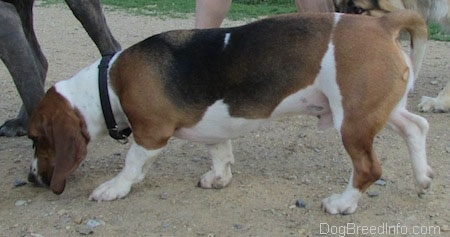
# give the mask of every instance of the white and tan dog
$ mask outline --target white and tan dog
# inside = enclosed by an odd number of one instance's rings
[[[347,13],[352,13],[363,14],[373,16],[382,16],[390,12],[407,9],[413,10],[417,12],[428,22],[437,22],[442,26],[442,30],[447,33],[450,33],[450,0],[335,0],[336,8],[337,11]],[[448,81],[444,89],[440,92],[436,98],[425,96],[422,97],[418,107],[419,110],[423,112],[450,112],[450,81]],[[417,64],[421,63],[422,58],[416,58],[421,62],[417,62]]]
[[[99,186],[90,196],[90,200],[105,201],[126,197],[133,185],[144,178],[143,165],[157,156],[170,138],[175,137],[206,144],[212,161],[212,169],[201,177],[198,185],[204,188],[222,188],[229,184],[232,177],[231,166],[234,162],[230,140],[258,127],[265,120],[285,115],[306,114],[318,117],[320,127],[336,127],[353,162],[353,170],[347,187],[342,194],[336,194],[323,200],[323,208],[330,213],[350,214],[355,211],[361,194],[381,176],[381,167],[372,146],[375,135],[388,123],[402,135],[408,145],[418,194],[423,194],[430,186],[432,172],[427,163],[425,146],[428,124],[426,120],[405,110],[407,95],[415,80],[410,59],[395,42],[400,30],[405,29],[411,33],[416,43],[427,39],[426,26],[420,16],[411,11],[402,11],[377,18],[355,15],[325,14],[286,15],[261,20],[241,27],[203,30],[179,30],[155,35],[117,54],[110,63],[109,78],[109,93],[113,111],[120,128],[131,126],[134,140],[126,157],[125,166],[117,176]],[[35,158],[30,169],[30,180],[38,184],[46,184],[58,195],[64,191],[66,177],[73,172],[84,159],[90,139],[107,134],[97,87],[98,61],[69,79],[59,82],[50,89],[32,116],[28,133],[35,146]],[[415,55],[420,55],[425,49],[414,48]]]

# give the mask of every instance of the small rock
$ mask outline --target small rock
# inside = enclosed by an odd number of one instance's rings
[[[299,198],[299,200],[298,198],[295,204],[297,207],[302,208],[306,208],[306,205],[303,200]]]
[[[296,180],[299,178],[297,176],[292,174],[293,175],[289,174],[285,174],[284,177],[285,179],[290,180]]]
[[[45,237],[43,235],[36,233],[30,233],[30,236],[33,237]]]
[[[161,224],[162,229],[163,228],[168,228],[170,225],[170,223],[164,222]]]
[[[267,171],[263,172],[263,174],[262,175],[266,177],[270,177],[274,175],[270,172],[265,172]]]
[[[237,230],[239,230],[243,228],[243,225],[239,224],[234,224],[233,227]]]
[[[14,180],[13,184],[13,188],[15,188],[23,186],[27,184],[27,182],[22,180]]]
[[[206,156],[199,156],[201,157],[195,156],[197,157],[193,157],[192,160],[193,162],[206,161],[210,160],[210,158]]]
[[[303,138],[307,137],[307,134],[303,133],[302,133],[298,135],[298,138]]]
[[[160,199],[163,200],[167,200],[168,198],[168,193],[166,192],[164,192],[160,194]]]
[[[440,230],[443,232],[450,232],[450,228],[449,225],[443,224],[445,225],[440,226]]]
[[[25,200],[17,200],[14,205],[17,206],[22,206],[27,204],[27,201]]]
[[[437,80],[434,80],[430,81],[430,84],[433,85],[438,85],[439,83],[439,81]]]
[[[91,228],[85,225],[79,225],[76,229],[76,231],[82,235],[89,235],[94,233],[93,228]]]
[[[92,229],[102,224],[98,221],[93,219],[89,219],[86,223],[86,226]]]
[[[76,216],[73,218],[73,222],[76,224],[81,224],[83,222],[83,218],[80,216]]]
[[[385,186],[386,185],[386,181],[382,178],[381,178],[375,182],[375,184],[381,186]]]
[[[61,216],[67,213],[67,210],[63,209],[60,210],[56,213],[60,216]]]
[[[197,157],[193,157],[192,160],[193,162],[197,162],[201,161],[201,157],[195,156]]]
[[[301,183],[307,185],[311,184],[311,181],[309,179],[305,178],[304,177],[301,181]]]
[[[373,197],[377,197],[379,195],[378,192],[373,191],[369,191],[368,193],[367,191],[367,195],[372,198]]]
[[[72,222],[72,218],[68,216],[62,216],[61,218],[60,216],[60,221],[59,221],[62,226],[66,226],[66,227]]]

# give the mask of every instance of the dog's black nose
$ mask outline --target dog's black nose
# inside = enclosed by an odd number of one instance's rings
[[[34,184],[36,184],[36,179],[34,174],[30,173],[28,175],[28,181]]]

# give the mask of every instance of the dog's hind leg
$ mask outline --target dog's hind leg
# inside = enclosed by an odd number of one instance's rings
[[[232,176],[231,170],[231,166],[234,162],[234,157],[232,151],[231,140],[226,141],[221,143],[213,144],[208,144],[207,146],[210,157],[212,160],[212,165],[211,170],[203,175],[198,183],[198,186],[204,188],[222,188],[226,186],[231,182]]]
[[[373,149],[373,141],[374,137],[381,127],[367,121],[367,123],[349,124],[348,122],[343,124],[343,129],[341,129],[341,135],[345,149],[346,149],[352,160],[353,168],[347,187],[342,194],[334,194],[322,201],[322,208],[327,212],[331,214],[351,214],[356,210],[360,196],[370,185],[381,177],[381,167],[379,162]],[[366,124],[374,125],[370,127]]]
[[[149,150],[141,146],[136,143],[133,143],[130,148],[128,152],[126,157],[125,166],[117,176],[110,180],[104,183],[95,189],[90,196],[88,200],[105,201],[109,201],[125,197],[129,192],[133,184],[139,182],[144,179],[145,175],[144,166],[147,162],[152,162],[155,157],[159,154],[162,148],[154,150]]]
[[[407,145],[412,163],[413,172],[416,183],[416,190],[419,196],[425,193],[430,187],[431,181],[433,177],[432,170],[427,163],[426,152],[426,137],[429,127],[428,122],[423,118],[408,111],[404,108],[398,108],[392,112],[388,123],[391,127],[400,134],[401,134]]]

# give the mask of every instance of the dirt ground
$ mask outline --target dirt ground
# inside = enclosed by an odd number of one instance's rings
[[[363,195],[355,214],[343,216],[326,214],[320,208],[321,200],[333,193],[340,193],[344,188],[350,173],[350,161],[335,131],[317,132],[314,118],[300,116],[272,121],[253,132],[233,142],[236,162],[233,167],[234,179],[230,186],[221,190],[207,190],[195,187],[199,177],[210,168],[206,150],[202,145],[174,139],[149,171],[145,180],[132,188],[129,196],[121,200],[100,203],[88,201],[88,196],[94,188],[116,175],[123,166],[124,158],[129,145],[122,145],[107,138],[92,143],[86,161],[68,180],[65,192],[60,197],[48,190],[28,184],[14,188],[16,182],[25,181],[33,152],[30,141],[26,137],[12,138],[0,138],[0,194],[0,236],[76,236],[89,234],[94,236],[393,236],[388,233],[400,236],[450,236],[450,114],[420,114],[428,119],[431,126],[427,146],[429,163],[436,173],[431,192],[421,199],[415,194],[411,166],[406,147],[401,137],[391,130],[385,129],[377,137],[375,145],[383,167],[384,184],[371,186],[367,195]],[[90,39],[65,5],[35,7],[35,25],[37,34],[50,65],[47,80],[47,87],[60,79],[65,79],[98,58],[98,52]],[[182,19],[164,19],[153,17],[131,15],[123,12],[106,10],[106,16],[111,29],[124,48],[156,33],[177,28],[192,28],[194,20],[192,16]],[[450,42],[430,41],[423,69],[409,100],[410,110],[417,112],[416,106],[422,95],[436,96],[450,78]],[[4,66],[0,66],[0,121],[15,117],[21,103],[11,78]],[[307,205],[301,208],[294,205],[299,198]],[[376,234],[370,235],[366,228],[377,228]],[[224,25],[236,25],[243,22],[228,22]]]

